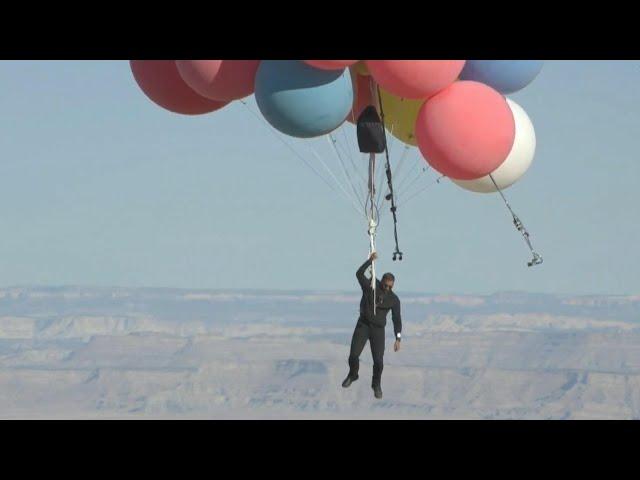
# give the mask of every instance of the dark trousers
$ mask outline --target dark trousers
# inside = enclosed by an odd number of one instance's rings
[[[371,325],[359,319],[354,332],[351,343],[350,355],[348,360],[350,369],[349,375],[353,378],[358,377],[359,365],[359,358],[368,340],[369,341],[373,360],[373,371],[372,386],[380,384],[383,367],[383,360],[385,345],[385,328]]]

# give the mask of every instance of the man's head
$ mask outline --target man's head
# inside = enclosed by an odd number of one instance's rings
[[[384,290],[387,291],[391,291],[394,285],[395,279],[394,275],[391,273],[385,273],[382,277],[381,282]]]

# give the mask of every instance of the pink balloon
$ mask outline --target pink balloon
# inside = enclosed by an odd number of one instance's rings
[[[220,109],[228,103],[213,100],[202,97],[195,92],[183,81],[178,72],[175,61],[171,60],[152,61],[144,60],[130,60],[130,66],[135,79],[142,91],[156,104],[172,112],[188,115],[196,115],[208,113]]]
[[[326,70],[338,70],[346,68],[358,62],[360,60],[304,60],[304,62],[316,68]]]
[[[366,65],[372,75],[382,88],[397,96],[410,99],[427,99],[444,89],[457,80],[465,64],[465,60],[367,60]]]
[[[352,109],[347,118],[348,121],[352,123],[356,123],[359,116],[366,107],[370,105],[376,105],[372,96],[371,87],[372,77],[360,75],[353,71],[353,75],[355,76],[354,101]]]
[[[497,169],[509,155],[515,139],[515,119],[504,97],[496,91],[482,83],[460,80],[427,101],[420,110],[417,120],[415,130],[419,147],[423,155],[431,166],[440,173],[456,180],[471,180],[485,176]]]
[[[230,101],[250,96],[254,92],[256,74],[259,64],[259,60],[177,60],[176,64],[179,74],[189,87],[201,96],[218,101]]]

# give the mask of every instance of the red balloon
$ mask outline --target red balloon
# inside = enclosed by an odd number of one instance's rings
[[[176,64],[179,74],[189,87],[201,96],[218,101],[230,101],[246,97],[252,94],[255,89],[255,79],[260,60],[177,60]]]
[[[370,105],[374,105],[378,104],[374,100],[371,89],[372,83],[371,77],[357,74],[355,71],[351,74],[355,76],[354,89],[354,101],[352,109],[347,118],[348,121],[352,123],[356,123],[359,116],[366,107]]]
[[[358,62],[360,60],[304,60],[304,62],[316,68],[326,70],[338,70],[346,68]]]
[[[183,81],[178,72],[175,61],[171,60],[152,61],[144,60],[130,60],[130,66],[135,79],[142,91],[156,104],[172,112],[187,115],[197,115],[212,112],[225,106],[228,102],[221,102],[205,98],[197,94]]]
[[[371,74],[382,88],[399,97],[411,99],[427,99],[444,89],[457,80],[465,64],[465,60],[367,60],[366,64]]]
[[[422,154],[433,168],[442,174],[456,180],[471,180],[480,178],[494,171],[505,161],[511,150],[515,137],[515,122],[512,112],[505,99],[500,93],[481,83],[468,81],[461,81],[455,83],[426,102],[419,112],[415,129],[418,144]]]

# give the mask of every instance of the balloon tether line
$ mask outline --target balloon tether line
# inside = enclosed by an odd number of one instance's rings
[[[375,153],[370,153],[369,158],[369,169],[368,192],[367,207],[368,205],[368,219],[369,223],[368,234],[370,242],[370,255],[376,251],[375,243],[376,231],[379,219],[379,215],[377,207],[375,203]],[[375,316],[376,308],[376,281],[375,261],[372,261],[371,266],[371,285],[373,293],[373,311]]]
[[[530,239],[530,235],[523,223],[515,213],[509,203],[504,194],[491,174],[489,176],[494,185],[496,189],[499,193],[512,216],[514,225],[518,231],[522,234],[525,241],[533,256],[532,260],[526,264],[530,267],[537,265],[543,264],[543,257],[535,251],[531,243]]]
[[[376,83],[376,88],[381,119],[383,124],[383,132],[385,140],[385,151],[386,163],[385,168],[389,192],[389,193],[385,198],[391,202],[391,206],[390,210],[393,216],[394,229],[395,249],[393,255],[393,261],[397,260],[402,261],[403,257],[403,253],[400,251],[399,246],[397,228],[397,207],[395,202],[395,198],[392,181],[392,173],[390,165],[389,152],[385,126],[385,119],[381,94],[379,86]]]

